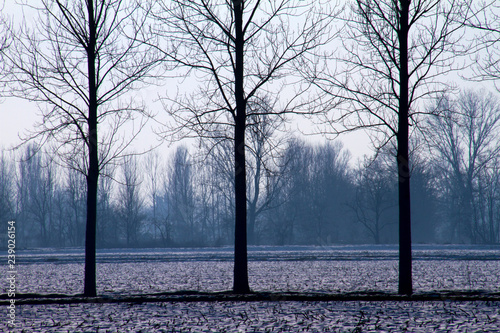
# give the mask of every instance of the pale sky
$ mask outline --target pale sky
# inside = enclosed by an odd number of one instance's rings
[[[0,148],[6,149],[20,143],[19,136],[24,134],[33,129],[33,125],[36,121],[40,120],[38,106],[34,103],[15,98],[2,98],[0,101],[0,115],[2,119],[0,123]],[[341,138],[345,147],[351,151],[354,160],[364,154],[370,154],[369,141],[365,134],[361,133],[351,134]],[[146,128],[138,139],[135,144],[138,150],[145,149],[160,142],[158,137],[151,128]],[[16,4],[16,0],[5,0],[2,14],[14,19],[16,22],[20,20],[23,14],[22,7]],[[137,93],[145,100],[156,100],[158,93],[163,95],[164,88],[151,88]],[[162,111],[159,103],[148,105],[163,117],[165,116]],[[320,136],[307,136],[305,140],[314,142],[326,140]],[[304,126],[305,122],[301,119],[301,130],[309,132],[310,126]],[[160,153],[168,153],[170,150],[166,144],[160,148]],[[158,125],[151,122],[149,126],[158,127]],[[302,135],[297,131],[297,137]],[[169,87],[174,82],[170,82]],[[296,125],[291,125],[292,129]]]
[[[0,101],[0,115],[2,120],[0,123],[0,147],[5,149],[19,143],[19,135],[32,128],[37,119],[38,109],[36,105],[25,101],[11,98],[2,98]],[[371,144],[365,132],[358,132],[341,136],[340,139],[350,151],[353,157],[352,162],[354,162],[365,154],[372,154]],[[158,141],[158,137],[153,133],[151,129],[146,129],[137,142],[138,150],[143,146],[144,149],[152,145],[156,145]],[[15,0],[6,0],[3,13],[15,18],[19,18],[22,13],[19,6],[15,5]],[[162,94],[163,89],[150,89],[140,92],[140,94],[144,100],[156,100],[158,91]],[[159,104],[151,104],[150,107],[156,110],[158,113],[163,115]],[[312,141],[320,141],[326,139],[317,137],[307,137],[306,139]],[[160,151],[162,154],[166,153],[170,150],[164,145]],[[308,131],[308,125],[303,130]],[[301,125],[306,122],[300,121]],[[150,125],[157,126],[155,124]]]

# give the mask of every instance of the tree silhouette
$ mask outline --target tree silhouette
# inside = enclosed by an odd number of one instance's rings
[[[126,157],[121,165],[122,183],[118,192],[120,219],[123,224],[127,246],[137,242],[141,227],[141,223],[143,219],[143,212],[144,201],[140,193],[140,187],[142,180],[136,155],[131,155]]]
[[[7,76],[8,69],[5,64],[5,54],[9,46],[12,39],[11,35],[11,28],[9,20],[2,15],[0,15],[0,98],[3,97],[4,91],[6,87],[6,82],[3,82]],[[0,10],[3,12],[4,3],[2,3],[2,7]]]
[[[454,226],[450,233],[457,236],[459,242],[492,243],[496,241],[497,235],[493,212],[496,205],[494,196],[487,197],[486,193],[490,192],[498,185],[495,180],[498,175],[498,161],[500,157],[500,103],[494,95],[484,92],[465,91],[454,99],[447,95],[442,96],[436,100],[432,108],[435,115],[428,119],[430,131],[427,135],[433,152],[439,158],[434,162],[443,175],[445,185],[456,199],[455,203],[449,198],[451,212],[456,216]],[[486,213],[485,205],[493,209]],[[485,182],[486,179],[491,179],[489,183]]]
[[[449,88],[437,82],[436,78],[457,69],[453,64],[456,57],[463,53],[463,48],[459,45],[462,12],[467,9],[466,1],[451,0],[447,1],[439,0],[357,0],[352,4],[350,15],[345,18],[345,29],[341,40],[345,51],[343,55],[333,57],[338,63],[334,69],[323,67],[317,61],[303,70],[310,81],[323,91],[324,95],[319,100],[327,106],[328,99],[345,101],[345,107],[338,107],[326,117],[325,121],[331,125],[335,134],[364,128],[372,131],[375,148],[385,147],[395,137],[397,148],[396,158],[399,181],[399,243],[400,247],[399,272],[399,294],[412,294],[410,184],[409,137],[411,128],[418,128],[418,116],[423,112],[419,110],[419,101]],[[339,130],[337,124],[344,126]]]
[[[500,87],[497,82],[500,78],[500,4],[494,0],[487,1],[467,2],[467,10],[462,13],[467,26],[475,31],[474,40],[476,48],[474,65],[473,69],[474,73],[472,80],[481,82],[488,81],[492,81],[495,85],[496,89],[500,92]]]
[[[357,171],[355,181],[356,187],[356,191],[353,203],[348,203],[348,205],[353,212],[355,216],[356,221],[362,224],[373,238],[376,244],[380,244],[382,234],[384,229],[391,225],[392,221],[388,216],[387,212],[396,206],[396,198],[393,183],[393,177],[387,169],[386,163],[381,161],[382,157],[380,153],[375,160],[365,160]]]
[[[85,273],[84,296],[96,296],[95,267],[96,220],[96,206],[99,175],[106,164],[116,162],[139,131],[147,114],[142,106],[132,100],[124,99],[127,93],[139,87],[140,83],[152,78],[151,71],[157,63],[156,52],[142,43],[147,11],[128,1],[81,0],[77,1],[61,0],[52,1],[42,0],[38,7],[32,3],[23,3],[38,13],[38,17],[31,29],[26,22],[16,36],[7,56],[10,66],[11,95],[39,103],[42,119],[26,140],[38,140],[42,143],[49,142],[59,162],[84,174],[87,182],[87,206],[85,252]],[[141,123],[129,138],[120,134],[119,130],[126,122],[141,117]]]
[[[201,76],[204,84],[197,93],[183,99],[177,98],[169,109],[176,122],[169,134],[177,134],[181,137],[193,136],[224,140],[233,140],[234,167],[235,237],[234,278],[233,290],[237,293],[249,292],[247,265],[247,215],[246,154],[245,132],[252,113],[246,106],[251,102],[258,103],[259,96],[276,96],[287,84],[285,76],[293,77],[292,64],[313,52],[329,39],[328,23],[333,19],[330,15],[322,15],[311,5],[292,0],[269,1],[253,0],[211,1],[201,0],[197,1],[175,0],[168,4],[160,2],[154,16],[161,23],[158,32],[174,45],[167,54],[173,62],[187,69],[186,76],[192,73]],[[306,88],[297,85],[293,96],[281,106],[260,114],[281,116],[287,113],[302,113],[300,100]],[[293,19],[301,17],[295,29]]]

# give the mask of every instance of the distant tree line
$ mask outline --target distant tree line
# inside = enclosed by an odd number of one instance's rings
[[[388,148],[356,164],[339,141],[312,143],[274,133],[270,138],[254,138],[247,164],[248,178],[249,244],[265,245],[308,244],[317,245],[371,243],[398,243],[397,174],[393,166],[394,148]],[[227,140],[215,145],[200,145],[196,154],[185,146],[180,146],[164,161],[157,150],[145,155],[127,157],[122,164],[115,167],[109,165],[99,183],[97,205],[97,247],[167,247],[232,245],[234,236],[234,192],[231,143]],[[491,94],[468,91],[455,98],[444,95],[429,107],[441,110],[440,115],[429,118],[429,127],[433,133],[412,142],[412,198],[413,241],[419,243],[457,243],[500,244],[500,109],[497,99]],[[86,204],[86,183],[81,173],[58,166],[50,157],[36,146],[28,145],[23,151],[12,155],[4,150],[0,160],[0,215],[1,220],[16,219],[18,247],[76,247],[84,245]],[[281,140],[279,145],[270,140]]]

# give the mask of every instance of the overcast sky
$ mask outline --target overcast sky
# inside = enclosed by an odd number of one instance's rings
[[[37,120],[38,109],[36,104],[12,98],[4,98],[0,100],[0,109],[2,120],[0,123],[0,148],[7,148],[19,143],[19,135],[33,128],[33,125]],[[357,133],[346,135],[339,138],[351,152],[353,157],[353,162],[365,154],[371,154],[371,144],[365,132],[357,132]],[[7,15],[17,21],[21,18],[23,14],[20,6],[15,4],[16,0],[6,0],[4,6],[2,14]],[[150,128],[146,128],[144,132],[137,142],[138,150],[141,147],[146,148],[157,143],[158,138]],[[162,95],[166,88],[150,88],[140,93],[143,99],[147,101],[152,101],[157,99],[158,94]],[[159,103],[154,104],[150,103],[149,106],[155,110],[160,115],[165,116]],[[318,141],[325,138],[317,137],[307,137],[307,140]],[[168,149],[166,145],[160,149],[167,154]],[[306,125],[302,130],[312,129]],[[171,82],[168,86],[172,87],[175,82]],[[291,124],[292,128],[296,127],[296,124]],[[456,75],[456,81],[460,80]],[[474,87],[480,86],[474,83]],[[302,127],[305,122],[301,121]],[[154,123],[150,125],[157,127]],[[298,131],[296,135],[301,135]]]
[[[33,129],[34,123],[40,119],[37,104],[16,98],[2,98],[0,101],[0,109],[2,120],[0,123],[0,147],[4,149],[20,143],[19,137]],[[340,138],[352,153],[355,158],[360,157],[364,154],[370,154],[370,145],[367,137],[364,133],[361,132]],[[150,127],[146,129],[136,143],[138,149],[143,148],[147,148],[158,143],[159,137],[153,132],[152,127],[158,128],[158,125],[151,123]],[[13,19],[15,23],[19,23],[24,14],[21,6],[16,4],[17,0],[5,0],[2,13]],[[162,95],[167,89],[160,87],[158,88],[150,88],[139,93],[144,100],[151,101],[158,99],[158,94]],[[164,116],[160,103],[149,103],[149,105],[160,117]],[[306,122],[300,120],[301,131],[311,132],[313,128],[308,125],[303,126]],[[307,136],[305,139],[309,141],[324,141],[325,139],[320,136]],[[168,153],[169,150],[168,145],[164,145],[160,148],[162,152]],[[298,127],[298,121],[289,126],[293,129]],[[168,86],[172,87],[174,82],[170,82]],[[296,135],[301,136],[298,130]]]

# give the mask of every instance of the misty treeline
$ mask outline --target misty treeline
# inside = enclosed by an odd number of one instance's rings
[[[396,243],[398,238],[397,173],[394,167],[394,148],[384,149],[362,161],[354,161],[339,139],[324,143],[310,142],[275,131],[270,137],[259,135],[263,131],[250,131],[248,166],[248,244],[310,244],[317,245],[371,243]],[[232,245],[234,234],[234,193],[231,141],[223,140],[218,143],[201,141],[191,147],[180,145],[167,157],[156,150],[143,155],[128,155],[120,165],[108,165],[99,181],[97,213],[98,217],[97,245],[101,247],[156,246],[160,247]],[[419,243],[464,243],[499,244],[500,237],[500,107],[496,96],[483,92],[466,91],[455,97],[444,95],[427,107],[439,111],[440,116],[431,116],[423,128],[431,131],[413,139],[411,154],[413,241]],[[2,153],[0,163],[0,181],[1,219],[17,220],[17,239],[19,247],[36,247],[83,246],[86,214],[86,179],[77,171],[58,166],[46,153],[31,144],[22,151]]]

